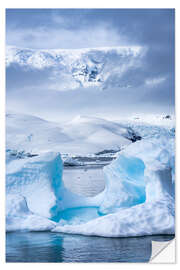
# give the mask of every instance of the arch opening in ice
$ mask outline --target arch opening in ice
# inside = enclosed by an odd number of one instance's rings
[[[60,154],[56,153],[48,153],[36,157],[10,161],[7,166],[7,183],[6,190],[8,195],[6,197],[9,202],[7,205],[7,230],[27,229],[32,230],[48,229],[53,231],[60,232],[111,237],[144,235],[153,234],[167,234],[174,233],[174,161],[173,140],[169,139],[165,140],[161,139],[139,141],[129,146],[124,150],[120,152],[116,160],[104,168],[106,182],[106,186],[104,191],[94,197],[86,197],[75,194],[69,191],[64,185],[62,178],[63,167]],[[24,197],[27,204],[27,209],[22,207],[21,199],[16,200],[16,196]],[[17,201],[15,209],[13,201]],[[36,220],[38,220],[38,226],[36,226]]]

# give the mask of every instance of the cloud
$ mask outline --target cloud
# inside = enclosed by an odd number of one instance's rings
[[[65,49],[96,47],[115,46],[126,45],[126,40],[125,36],[121,36],[116,30],[116,29],[109,25],[105,24],[99,24],[94,27],[89,27],[85,29],[80,28],[75,30],[73,29],[59,28],[57,27],[53,29],[45,26],[33,28],[24,29],[11,27],[8,28],[6,34],[6,41],[7,45],[15,45],[21,47],[33,48],[38,49],[44,49],[67,48]]]
[[[117,80],[118,87],[112,91],[94,91],[94,89],[62,92],[50,91],[46,88],[53,84],[49,77],[49,69],[41,73],[32,71],[31,74],[17,70],[15,72],[9,71],[7,78],[7,87],[8,103],[23,110],[34,108],[38,112],[42,110],[42,118],[44,113],[50,114],[51,110],[54,118],[57,115],[79,114],[83,113],[88,114],[99,113],[116,116],[120,115],[124,112],[137,112],[137,110],[148,111],[152,112],[161,110],[164,111],[174,107],[174,56],[175,52],[174,47],[174,9],[12,9],[7,11],[6,38],[7,44],[22,47],[38,49],[52,49],[63,48],[70,49],[94,47],[127,46],[137,46],[149,48],[140,66],[133,66],[123,73]],[[114,65],[118,68],[116,69],[121,69],[122,65],[118,63]],[[57,84],[56,89],[61,78],[57,77]]]
[[[71,10],[52,10],[51,19],[54,26],[66,29],[78,29],[91,26],[94,26],[94,24],[97,24],[97,19],[95,20],[91,19],[93,14],[91,10],[87,9],[78,10],[74,9],[75,10],[69,9]],[[90,18],[89,16],[90,14]]]
[[[164,82],[166,79],[165,77],[157,77],[159,78],[155,78],[147,79],[145,82],[145,84],[149,86],[153,86]]]

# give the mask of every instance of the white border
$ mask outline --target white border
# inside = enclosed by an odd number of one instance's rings
[[[162,246],[162,243],[166,245],[163,247],[162,247],[161,251],[158,252],[156,256],[155,254],[150,260],[150,263],[174,263],[176,258],[175,257],[175,242],[176,242],[174,238],[173,240],[166,242],[159,242]],[[154,247],[156,243],[157,242],[154,242]]]
[[[178,2],[178,0],[165,0],[161,1],[163,0],[156,1],[158,0],[152,0],[147,3],[146,1],[142,0],[135,0],[137,1],[131,0],[122,1],[112,0],[111,1],[103,0],[99,1],[95,0],[88,1],[80,0],[73,1],[73,0],[60,1],[56,0],[46,1],[46,2],[42,0],[37,1],[35,0],[30,1],[16,0],[17,1],[10,0],[6,0],[4,4],[5,9],[6,8],[174,8]]]
[[[178,57],[178,50],[180,44],[178,44],[179,18],[178,0],[173,0],[169,1],[165,0],[162,1],[158,0],[145,1],[140,0],[128,1],[130,0],[121,1],[113,0],[109,1],[91,0],[92,1],[78,0],[55,1],[33,0],[30,1],[18,0],[13,1],[7,0],[5,1],[1,1],[0,12],[0,35],[1,39],[0,50],[0,105],[0,161],[0,199],[1,197],[0,210],[0,259],[1,269],[8,269],[12,267],[16,269],[30,269],[35,266],[44,269],[49,269],[49,267],[58,268],[65,268],[70,269],[71,267],[79,269],[90,268],[88,269],[95,268],[106,270],[107,269],[117,269],[122,268],[123,270],[130,269],[144,269],[144,267],[151,267],[151,266],[165,269],[171,267],[178,267],[178,258],[176,257],[177,264],[157,265],[150,264],[114,263],[99,264],[81,263],[66,264],[58,263],[54,264],[44,263],[35,263],[37,264],[29,263],[5,263],[5,233],[4,235],[5,226],[4,221],[5,197],[4,174],[5,176],[4,155],[4,151],[5,133],[4,129],[5,125],[4,115],[5,111],[5,71],[4,67],[5,35],[5,8],[176,8],[176,30],[176,48],[176,68],[177,72],[176,77],[176,107],[177,127],[177,131],[176,135],[177,139],[176,146],[177,150],[179,150],[178,140],[179,136],[179,130],[178,119],[180,103],[179,103],[180,99],[178,85],[178,78],[179,70],[177,61]],[[176,196],[176,228],[178,228],[178,216],[177,206],[179,201],[177,193]],[[179,173],[178,166],[176,166],[177,171],[176,174],[176,192],[178,189]],[[178,254],[177,250],[178,250],[178,239],[176,242],[176,255]],[[176,164],[179,165],[179,159],[177,154],[176,160]],[[176,231],[176,235],[178,235],[178,229]]]
[[[0,240],[0,249],[3,255],[5,252],[5,244],[4,246],[5,241],[5,237],[4,233],[5,229],[5,217],[4,213],[5,213],[4,209],[5,195],[5,147],[5,74],[4,61],[5,53],[4,49],[5,49],[4,43],[5,27],[5,14],[4,10],[0,9],[0,19],[1,17],[0,24],[1,41],[0,58],[0,88],[0,139],[0,195],[1,200],[0,205]],[[3,259],[1,255],[0,257],[0,261],[4,260]]]

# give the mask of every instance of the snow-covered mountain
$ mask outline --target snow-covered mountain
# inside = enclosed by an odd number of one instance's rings
[[[10,113],[6,114],[6,139],[7,149],[18,151],[25,151],[26,153],[37,154],[41,152],[52,151],[60,152],[66,154],[82,155],[93,154],[105,150],[118,150],[129,144],[136,139],[136,135],[131,128],[124,125],[103,119],[91,117],[78,116],[68,123],[62,124],[50,122],[34,116]]]
[[[24,151],[25,153],[38,154],[42,152],[52,151],[59,152],[62,154],[77,155],[81,155],[85,156],[95,154],[100,152],[117,151],[122,149],[133,142],[142,138],[146,138],[154,136],[158,136],[164,132],[165,136],[168,133],[174,133],[173,127],[175,126],[174,119],[168,119],[163,116],[160,118],[157,116],[149,123],[142,118],[121,120],[117,121],[111,121],[94,117],[78,116],[66,123],[58,123],[47,121],[36,116],[19,114],[10,112],[6,116],[6,145],[7,149],[19,152]],[[161,123],[161,127],[160,129],[159,123]]]
[[[103,89],[110,87],[131,87],[132,82],[126,79],[126,73],[139,68],[146,50],[144,48],[136,46],[128,47],[117,47],[103,48],[66,50],[64,49],[44,50],[22,49],[11,46],[7,46],[6,57],[6,64],[7,68],[14,67],[18,67],[26,71],[26,72],[34,70],[49,70],[48,75],[51,82],[51,88],[58,90],[75,89],[81,87],[97,87]]]

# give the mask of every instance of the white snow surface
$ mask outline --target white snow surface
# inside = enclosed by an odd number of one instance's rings
[[[50,122],[34,116],[12,113],[7,113],[6,118],[6,149],[15,150],[19,152],[23,151],[27,153],[37,154],[50,151],[59,152],[63,154],[82,155],[93,154],[108,149],[118,150],[131,143],[131,142],[127,137],[131,136],[131,129],[124,125],[103,119],[93,117],[77,116],[72,121],[62,124]]]
[[[21,195],[10,194],[6,194],[6,231],[26,230],[31,231],[48,231],[55,227],[55,222],[52,221],[42,216],[35,214],[29,210],[27,203],[26,198]]]
[[[60,154],[51,152],[41,154],[37,157],[9,160],[7,164],[7,175],[6,179],[7,183],[6,189],[7,193],[7,230],[51,230],[56,232],[60,232],[89,235],[95,235],[109,237],[118,237],[135,236],[155,234],[170,234],[174,233],[174,132],[167,128],[155,126],[154,128],[149,124],[143,127],[146,131],[143,139],[129,145],[117,155],[117,159],[104,168],[105,179],[106,183],[105,190],[94,197],[85,197],[74,194],[65,188],[63,182],[63,169]],[[67,210],[74,214],[79,208],[86,213],[85,217],[79,223],[78,218],[71,224],[61,219],[61,213]],[[92,207],[97,207],[99,216],[91,211],[88,218],[88,209],[95,209]],[[138,129],[142,130],[142,124]],[[56,217],[60,218],[58,223]]]

